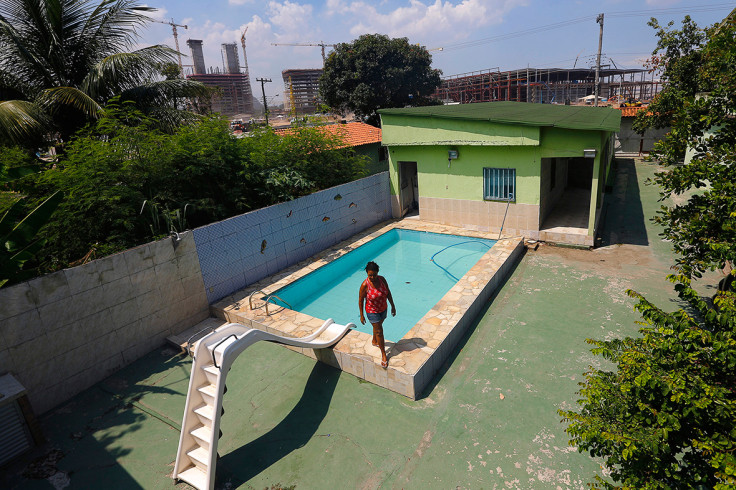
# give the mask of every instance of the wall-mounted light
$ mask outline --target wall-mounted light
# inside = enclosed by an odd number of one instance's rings
[[[593,160],[596,156],[596,149],[585,149],[584,148],[583,153],[584,158],[593,158]]]
[[[450,168],[451,161],[458,158],[459,154],[458,155],[458,150],[448,150],[448,168]]]

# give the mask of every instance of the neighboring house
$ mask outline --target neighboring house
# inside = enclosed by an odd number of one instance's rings
[[[620,130],[616,135],[614,150],[617,156],[638,156],[652,152],[655,143],[664,138],[671,128],[649,129],[642,135],[634,131],[632,126],[639,111],[646,110],[646,107],[620,107],[622,117]]]
[[[318,129],[328,134],[336,134],[343,138],[345,145],[339,148],[351,147],[355,153],[366,157],[366,176],[372,175],[380,172],[388,170],[388,163],[384,154],[381,150],[381,145],[382,133],[381,129],[361,122],[349,122],[349,123],[318,126]],[[274,130],[277,134],[292,131],[291,128]]]
[[[400,217],[417,206],[421,219],[474,229],[495,232],[503,228],[504,234],[512,234],[559,243],[592,246],[598,229],[604,188],[613,154],[613,133],[619,130],[621,113],[616,109],[512,102],[491,102],[470,104],[380,110],[384,146],[388,146],[393,216]]]

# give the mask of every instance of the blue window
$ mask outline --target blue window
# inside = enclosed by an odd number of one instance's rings
[[[483,168],[484,200],[515,201],[515,184],[516,170],[512,168]]]

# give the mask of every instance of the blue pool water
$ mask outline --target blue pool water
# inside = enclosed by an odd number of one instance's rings
[[[496,241],[466,237],[397,229],[393,229],[276,292],[292,309],[320,319],[332,318],[339,324],[355,323],[360,331],[372,334],[372,327],[366,319],[366,325],[361,325],[358,304],[358,294],[361,283],[367,278],[364,268],[368,261],[375,261],[380,267],[380,275],[386,278],[392,293],[397,312],[396,318],[389,315],[384,324],[384,336],[389,341],[396,342],[402,338],[456,283],[489,249]],[[435,254],[434,263],[430,260]]]

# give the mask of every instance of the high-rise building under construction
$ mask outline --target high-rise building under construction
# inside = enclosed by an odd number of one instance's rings
[[[319,80],[323,71],[322,69],[291,69],[282,71],[282,78],[284,82],[285,90],[285,98],[286,102],[285,107],[288,111],[297,114],[306,114],[315,112],[321,101],[319,97]]]
[[[253,97],[248,73],[240,70],[237,45],[233,43],[222,44],[222,50],[223,70],[218,67],[206,71],[202,47],[202,40],[190,40],[186,42],[190,48],[193,64],[193,74],[186,75],[188,79],[198,81],[207,86],[220,88],[220,93],[214,95],[212,99],[212,110],[228,116],[238,114],[253,114]]]

